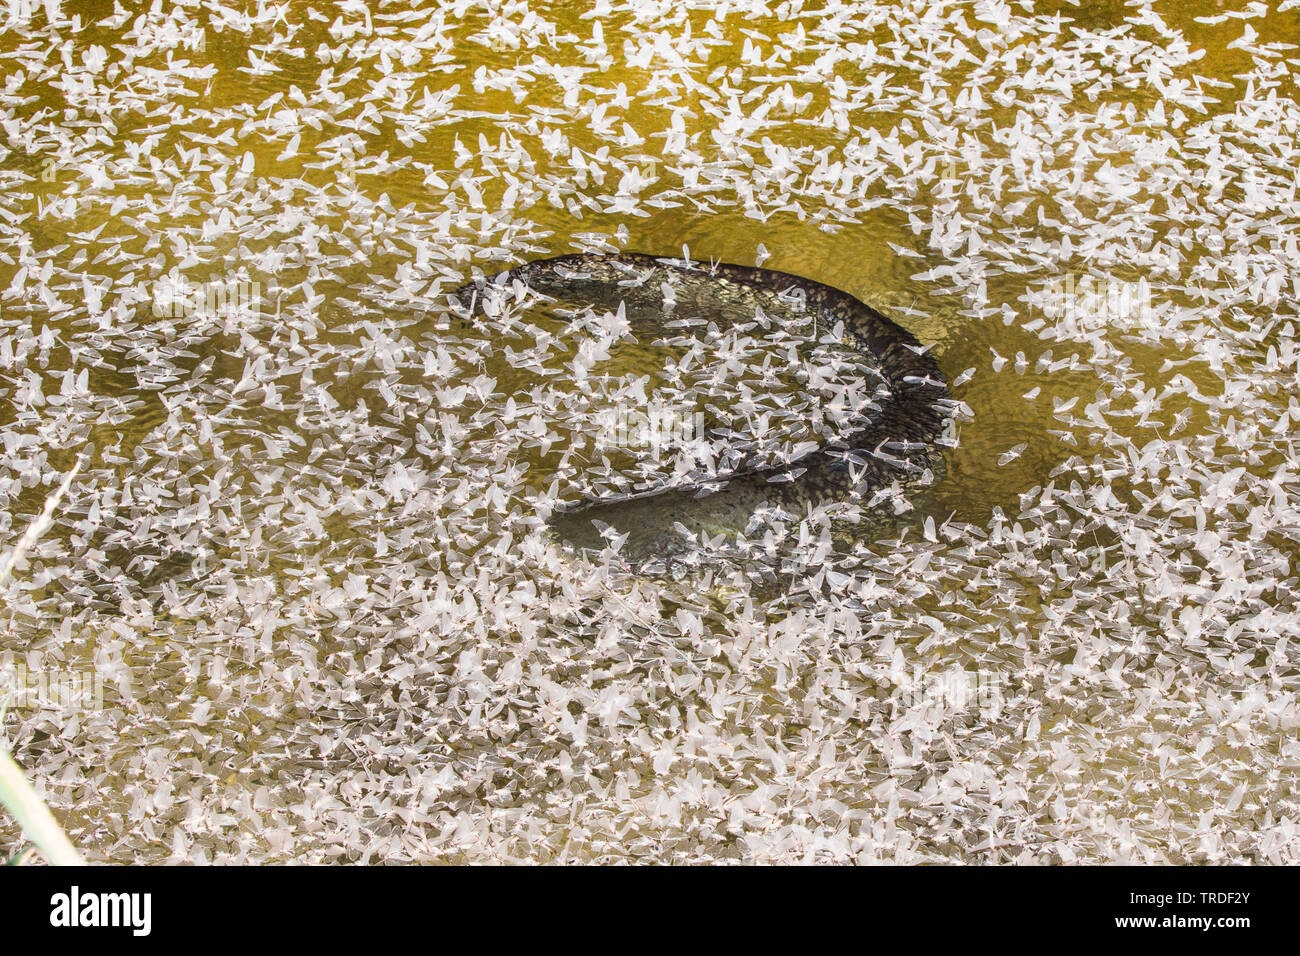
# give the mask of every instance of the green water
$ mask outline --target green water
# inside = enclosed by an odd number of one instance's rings
[[[1213,4],[858,4],[388,4],[178,5],[114,17],[112,4],[66,2],[54,27],[41,11],[0,35],[3,100],[0,406],[5,542],[15,541],[74,460],[87,461],[56,523],[10,586],[0,664],[102,677],[105,703],[83,712],[31,704],[7,717],[5,735],[89,857],[119,860],[716,859],[1290,861],[1296,857],[1295,462],[1296,66],[1297,10],[1205,23],[1234,9]],[[615,558],[574,555],[539,527],[531,497],[569,476],[566,459],[600,402],[563,381],[574,338],[544,376],[515,376],[496,342],[439,325],[437,300],[472,274],[578,248],[622,249],[750,264],[762,264],[842,288],[878,308],[929,344],[965,409],[941,479],[886,525],[793,517],[746,554],[721,541],[695,550],[688,574],[633,573]],[[154,306],[166,275],[260,290],[252,308],[223,315],[160,315]],[[1000,707],[984,708],[908,691],[913,674],[933,689],[950,672],[998,687]],[[613,381],[662,369],[666,350],[644,342],[615,349],[597,370]],[[1085,275],[1139,302],[1112,315],[1081,294],[1063,311],[1053,290],[1085,288]],[[537,384],[550,395],[515,421],[500,410]],[[1247,25],[1273,50],[1235,46]],[[673,522],[649,504],[644,519],[659,534]]]

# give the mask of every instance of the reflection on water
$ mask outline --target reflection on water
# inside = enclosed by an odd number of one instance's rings
[[[56,522],[8,588],[0,673],[92,672],[105,688],[103,706],[80,714],[41,705],[11,712],[3,731],[89,856],[116,860],[709,859],[1293,861],[1295,798],[1277,787],[1294,765],[1295,346],[1295,105],[1290,94],[1299,11],[1209,4],[746,5],[719,3],[272,5],[132,10],[95,0],[65,0],[55,24],[39,8],[0,35],[0,439],[4,537],[14,541],[79,454],[87,457]],[[583,247],[761,264],[841,288],[893,317],[930,347],[965,408],[937,481],[898,502],[841,501],[751,524],[725,501],[667,496],[622,506],[623,542],[580,518],[546,521],[553,504],[663,465],[627,450],[595,453],[603,409],[642,410],[676,385],[688,411],[735,428],[741,390],[785,408],[773,424],[813,434],[836,393],[809,387],[808,366],[847,376],[846,356],[753,344],[730,369],[717,339],[688,367],[689,345],[628,336],[591,355],[595,326],[537,317],[531,330],[450,322],[442,297],[474,275]],[[158,310],[161,288],[257,285],[259,301]],[[983,697],[949,693],[969,677]]]

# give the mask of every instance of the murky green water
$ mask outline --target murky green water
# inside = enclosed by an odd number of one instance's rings
[[[427,860],[1294,861],[1297,852],[1296,487],[1296,73],[1300,9],[1184,4],[807,4],[789,3],[167,5],[142,15],[87,1],[17,17],[0,37],[0,248],[0,489],[6,545],[16,540],[78,456],[85,462],[55,523],[8,588],[0,663],[18,694],[4,735],[88,856],[117,860]],[[441,296],[475,273],[576,249],[621,249],[769,266],[845,289],[893,317],[932,348],[965,408],[942,478],[882,523],[841,507],[779,520],[745,538],[697,542],[672,569],[631,569],[617,553],[578,555],[546,530],[537,509],[579,480],[576,448],[607,400],[642,401],[617,385],[664,368],[664,347],[625,342],[592,368],[599,387],[572,382],[581,336],[563,329],[546,371],[516,368],[537,335],[473,334],[440,319]],[[29,692],[35,675],[91,681],[100,693],[88,706],[58,706]],[[671,532],[674,515],[650,503],[640,512],[651,535]],[[199,289],[193,311],[171,289]]]

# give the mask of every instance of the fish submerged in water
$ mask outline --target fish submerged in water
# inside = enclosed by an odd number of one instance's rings
[[[499,315],[503,298],[515,298],[522,286],[549,298],[624,312],[637,332],[668,333],[681,316],[699,316],[717,325],[742,326],[758,315],[798,312],[822,329],[842,328],[844,337],[879,380],[870,407],[854,417],[840,435],[785,461],[743,456],[730,469],[689,484],[629,493],[603,495],[558,508],[552,518],[569,538],[590,540],[591,521],[624,531],[655,523],[681,522],[689,529],[744,529],[751,516],[764,506],[799,512],[827,501],[873,496],[882,489],[916,483],[942,461],[935,444],[951,420],[953,407],[944,375],[929,352],[910,333],[848,293],[790,273],[738,265],[696,262],[632,253],[612,255],[580,253],[534,261],[457,289],[450,298],[453,312],[467,318]]]

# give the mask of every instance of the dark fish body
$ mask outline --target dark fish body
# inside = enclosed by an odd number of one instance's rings
[[[883,378],[885,387],[879,409],[836,440],[796,460],[778,464],[762,463],[728,473],[701,486],[589,500],[571,509],[607,508],[653,495],[672,497],[661,503],[677,518],[677,512],[698,511],[736,526],[722,515],[733,511],[739,518],[765,503],[801,510],[803,506],[915,479],[938,459],[933,443],[942,433],[951,415],[946,379],[936,362],[910,333],[848,293],[798,275],[754,267],[677,260],[634,253],[607,255],[587,253],[537,260],[456,291],[452,302],[481,315],[484,297],[505,293],[516,281],[543,295],[615,310],[622,303],[640,331],[645,316],[706,315],[711,321],[752,321],[756,308],[770,313],[790,312],[792,304],[828,330],[841,323],[849,339]]]

